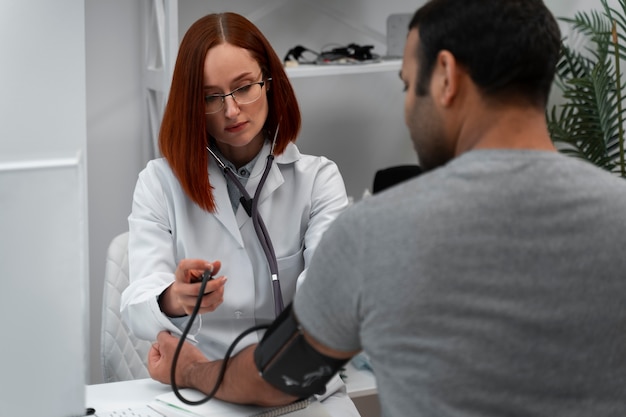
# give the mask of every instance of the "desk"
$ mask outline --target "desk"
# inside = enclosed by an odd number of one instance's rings
[[[160,383],[151,379],[140,379],[133,380],[93,385],[86,386],[86,406],[93,408],[98,412],[108,412],[128,408],[144,406],[149,403],[157,396],[171,391],[171,386]]]
[[[375,378],[372,372],[367,370],[359,370],[354,367],[350,361],[346,365],[346,371],[341,374],[345,376],[344,381],[346,385],[347,393],[352,399],[374,395],[377,395],[377,387]]]
[[[171,387],[150,379],[134,380],[86,386],[86,406],[95,408],[97,412],[113,411],[131,407],[145,406],[157,396],[171,391]],[[349,362],[346,366],[345,379],[348,394],[352,399],[374,395],[377,393],[375,378],[371,372],[363,370],[357,370]]]

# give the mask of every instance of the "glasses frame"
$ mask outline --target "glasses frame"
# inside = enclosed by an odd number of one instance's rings
[[[247,84],[237,88],[228,93],[222,94],[210,94],[204,96],[205,106],[207,97],[221,98],[221,105],[219,109],[215,111],[211,112],[205,112],[206,115],[209,115],[218,113],[224,109],[225,99],[226,97],[231,96],[237,105],[243,105],[250,104],[258,100],[261,96],[261,94],[256,98],[250,102],[242,103],[239,102],[236,97],[236,94],[239,90],[250,87],[254,85],[260,85],[262,90],[266,83],[272,81],[271,77],[260,81]]]

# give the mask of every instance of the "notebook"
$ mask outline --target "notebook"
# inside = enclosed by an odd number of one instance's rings
[[[137,406],[120,409],[111,411],[97,412],[93,417],[168,417],[160,412],[147,405],[145,406]]]
[[[215,399],[212,399],[205,403],[197,406],[192,406],[185,404],[179,400],[173,392],[169,392],[158,396],[148,405],[154,410],[162,414],[166,417],[275,417],[285,415],[289,417],[330,417],[324,406],[314,399],[308,399],[300,401],[287,405],[279,407],[265,407],[241,405],[230,403]],[[189,389],[184,389],[179,392],[186,398],[192,401],[197,401],[205,397],[203,394],[197,391]]]

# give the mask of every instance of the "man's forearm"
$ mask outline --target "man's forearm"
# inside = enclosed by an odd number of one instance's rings
[[[298,399],[297,398],[283,393],[266,382],[260,375],[254,362],[254,351],[257,345],[253,345],[246,348],[229,360],[224,378],[216,394],[216,398],[226,401],[244,404],[252,404],[266,406],[275,406],[288,404]],[[218,361],[196,363],[189,367],[184,377],[184,385],[195,388],[207,394],[213,390],[223,362]]]

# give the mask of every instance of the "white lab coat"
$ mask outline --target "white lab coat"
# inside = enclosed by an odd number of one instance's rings
[[[219,275],[227,276],[223,303],[214,311],[197,318],[190,332],[192,339],[209,359],[221,359],[232,341],[244,330],[256,324],[270,323],[275,318],[273,296],[268,264],[253,227],[253,223],[241,205],[234,214],[229,198],[226,180],[221,170],[212,159],[209,165],[209,173],[217,208],[217,213],[209,213],[201,209],[184,194],[177,179],[164,159],[150,161],[138,177],[129,224],[129,253],[130,285],[122,294],[121,311],[124,319],[134,334],[143,339],[154,340],[159,331],[166,330],[179,335],[186,324],[187,318],[170,319],[160,311],[156,298],[172,283],[177,264],[183,258],[198,258],[210,261],[220,260],[222,265]],[[311,257],[324,231],[348,204],[344,183],[336,164],[324,157],[302,155],[294,144],[289,144],[284,153],[276,157],[260,196],[259,210],[271,237],[278,262],[280,282],[285,305],[292,301],[298,281],[303,279]],[[265,145],[245,187],[249,194],[254,195],[269,153],[269,145]],[[259,341],[260,334],[252,333],[238,345],[234,353],[248,345]]]

